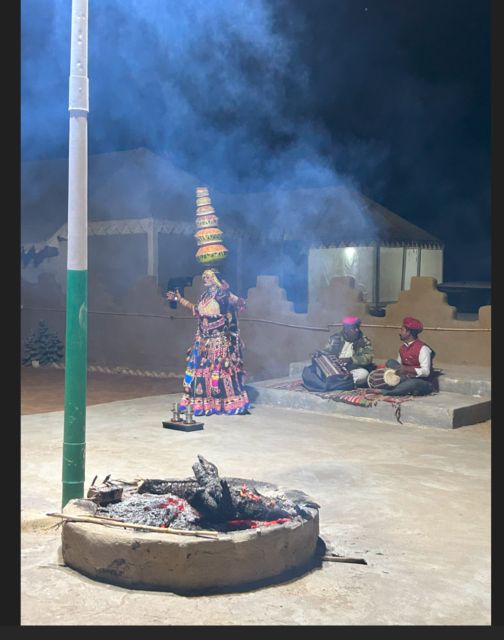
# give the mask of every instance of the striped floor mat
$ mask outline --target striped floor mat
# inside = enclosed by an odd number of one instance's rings
[[[304,386],[301,378],[279,383],[264,385],[270,388],[288,390],[313,394],[323,398],[343,403],[367,407],[375,406],[382,401],[387,402],[397,407],[404,402],[412,400],[414,396],[397,396],[383,395],[380,391],[367,388],[359,388],[352,390],[336,390],[325,392],[316,392],[308,391]]]

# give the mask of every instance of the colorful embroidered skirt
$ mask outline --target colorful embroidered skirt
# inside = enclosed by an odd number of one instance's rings
[[[230,338],[223,332],[216,332],[213,336],[203,337],[197,334],[194,342],[188,354],[186,371],[183,385],[185,393],[179,403],[179,407],[183,412],[190,403],[195,416],[218,414],[235,414],[246,413],[250,404],[247,394],[243,387],[244,372],[242,367],[241,350],[238,336]]]

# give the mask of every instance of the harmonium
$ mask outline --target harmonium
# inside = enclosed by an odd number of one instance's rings
[[[312,362],[317,376],[325,382],[330,383],[339,381],[350,376],[351,375],[345,366],[336,355],[324,352],[320,352],[312,356]]]

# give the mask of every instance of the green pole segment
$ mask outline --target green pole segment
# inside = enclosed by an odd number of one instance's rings
[[[69,167],[68,190],[67,289],[65,392],[64,416],[62,509],[70,499],[83,498],[85,474],[85,438],[87,359],[87,158],[87,116],[89,109],[89,83],[87,75],[88,43],[88,0],[72,0],[71,53],[69,87]]]
[[[67,270],[66,358],[65,362],[64,436],[63,449],[63,479],[62,508],[66,505],[69,500],[83,497],[84,491],[85,467],[85,444],[87,369],[87,271]]]

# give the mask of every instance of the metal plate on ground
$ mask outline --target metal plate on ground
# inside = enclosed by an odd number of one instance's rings
[[[202,430],[204,423],[197,422],[191,423],[186,423],[182,421],[178,422],[166,421],[162,421],[163,428],[167,428],[182,431],[188,432],[198,430]]]

